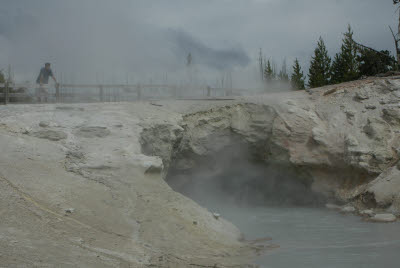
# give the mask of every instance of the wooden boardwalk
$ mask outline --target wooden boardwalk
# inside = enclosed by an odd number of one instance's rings
[[[173,98],[177,99],[202,98],[223,97],[230,96],[238,90],[225,88],[197,87],[189,85],[186,86],[182,85],[181,86],[161,84],[57,84],[52,86],[46,85],[40,86],[36,84],[24,83],[4,83],[0,85],[0,98],[3,104],[8,104],[11,100],[16,103],[21,102],[36,102],[38,96],[35,92],[39,90],[44,90],[48,93],[40,94],[52,102],[109,102],[130,101],[159,98]]]

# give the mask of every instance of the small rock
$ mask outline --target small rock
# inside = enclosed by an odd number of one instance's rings
[[[368,92],[364,91],[358,91],[360,92],[356,92],[354,98],[355,100],[360,101],[366,100],[370,98],[369,97]]]
[[[400,123],[400,112],[398,108],[386,108],[382,110],[383,114],[383,118],[392,123]]]
[[[353,213],[357,210],[352,206],[346,206],[342,208],[341,207],[341,212],[346,213]]]
[[[324,206],[328,209],[333,209],[337,210],[341,209],[341,207],[337,205],[329,203],[328,203]]]
[[[213,213],[213,217],[217,220],[219,219],[220,215],[219,213]]]
[[[199,223],[197,221],[193,221],[193,225],[197,225]]]
[[[375,214],[373,210],[362,210],[364,211],[360,211],[360,215],[364,216],[373,217]]]
[[[328,144],[326,138],[327,134],[326,131],[320,128],[315,127],[315,128],[312,129],[312,136],[315,142],[321,145],[326,145]]]
[[[348,146],[355,147],[359,145],[359,143],[357,139],[353,136],[352,135],[348,135],[345,140],[346,145]]]
[[[61,131],[47,130],[43,130],[33,133],[33,136],[38,138],[51,140],[52,141],[57,141],[68,138],[67,134]]]
[[[31,129],[29,128],[24,128],[22,132],[22,134],[29,134],[31,131]]]
[[[357,111],[352,110],[349,110],[345,111],[345,113],[347,117],[348,120],[350,120],[354,119],[356,112]]]
[[[79,151],[68,151],[66,154],[66,158],[71,159],[84,159],[85,156],[84,153],[83,153]]]
[[[76,136],[87,138],[103,138],[107,136],[111,135],[111,131],[106,128],[108,127],[94,126],[88,126],[84,127],[80,127],[75,133]]]
[[[65,213],[67,214],[71,214],[76,210],[73,208],[67,208],[69,209],[65,209]]]
[[[376,214],[375,216],[371,218],[371,221],[378,222],[393,222],[397,220],[396,216],[392,214]]]
[[[39,126],[44,128],[49,126],[49,123],[44,121],[41,121],[39,124]]]
[[[366,105],[365,107],[366,109],[375,110],[376,108],[376,106],[374,105]]]

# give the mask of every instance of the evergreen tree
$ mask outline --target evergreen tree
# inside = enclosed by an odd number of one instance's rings
[[[379,52],[368,49],[362,49],[358,57],[360,76],[373,76],[381,73],[385,73],[391,70],[396,70],[397,65],[396,63],[396,59],[391,55],[389,51],[381,51]]]
[[[264,72],[264,76],[266,81],[269,82],[275,79],[275,72],[273,68],[270,60],[264,61],[265,63]]]
[[[348,25],[348,31],[344,35],[342,42],[341,50],[339,54],[336,54],[334,61],[332,65],[332,83],[338,83],[350,81],[355,80],[359,78],[359,63],[357,59],[358,50],[357,46],[353,40],[353,32],[350,25]]]
[[[261,80],[264,80],[264,66],[263,55],[262,50],[260,47],[259,56],[259,60],[258,58],[259,64],[259,69],[261,77]]]
[[[331,84],[335,84],[340,83],[344,81],[344,77],[345,71],[344,62],[342,56],[342,54],[338,53],[337,52],[332,63],[331,70],[332,76],[331,80]]]
[[[326,85],[330,83],[331,75],[330,68],[331,70],[331,59],[328,54],[325,44],[321,36],[318,42],[317,47],[314,52],[314,56],[312,56],[309,73],[309,85],[311,88],[320,87]]]
[[[287,72],[287,70],[286,59],[285,59],[282,64],[282,67],[280,71],[278,76],[281,81],[285,82],[289,82],[289,76]]]
[[[0,69],[0,83],[5,83],[5,78],[3,73]]]
[[[305,89],[305,80],[304,75],[301,69],[301,67],[297,58],[296,57],[293,67],[293,72],[291,76],[291,80],[292,88],[295,89]]]

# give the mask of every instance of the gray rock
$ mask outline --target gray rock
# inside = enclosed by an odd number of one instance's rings
[[[96,126],[92,126],[90,127],[80,127],[75,133],[76,136],[87,138],[102,138],[110,135],[111,133],[112,132],[105,127]]]
[[[368,92],[364,90],[362,90],[360,91],[355,93],[354,99],[358,101],[361,101],[366,100],[370,98]]]
[[[163,166],[157,166],[151,165],[151,166],[147,168],[145,172],[146,174],[155,173],[161,173],[163,169]]]
[[[293,100],[289,100],[285,103],[288,105],[292,106],[296,106],[296,104]]]
[[[359,145],[359,143],[357,139],[353,136],[349,134],[346,138],[345,141],[346,145],[348,146],[355,147]]]
[[[398,108],[385,108],[382,110],[383,114],[383,118],[387,120],[392,123],[400,123],[400,109]]]
[[[218,220],[220,218],[220,214],[218,213],[213,213],[213,217]]]
[[[45,128],[49,126],[49,123],[44,121],[41,121],[39,124],[39,126]]]
[[[366,135],[371,139],[380,140],[384,139],[387,134],[388,130],[390,133],[390,129],[388,129],[388,127],[387,123],[379,119],[375,118],[368,118],[367,123],[364,127],[363,130]]]
[[[354,110],[348,110],[345,112],[347,117],[350,118],[354,118],[354,117],[356,113],[356,111]]]
[[[373,217],[375,214],[373,210],[363,210],[359,212],[360,214],[360,215],[364,216]]]
[[[321,145],[327,145],[328,141],[327,143],[326,138],[327,134],[323,129],[319,128],[313,128],[312,131],[312,136],[315,142],[316,142]]]
[[[328,209],[332,209],[337,210],[341,209],[341,206],[334,204],[328,203],[324,206]]]
[[[47,130],[43,130],[39,131],[32,133],[32,136],[43,139],[47,139],[53,141],[57,141],[68,138],[67,137],[67,134],[61,131]]]
[[[163,171],[164,167],[162,160],[158,158],[154,158],[154,159],[143,160],[141,163],[141,165],[145,168],[145,172],[146,174],[155,173],[160,173]]]
[[[30,133],[32,130],[31,128],[27,127],[26,127],[22,130],[22,134],[26,134],[26,135]]]
[[[76,210],[73,208],[67,208],[66,210],[65,208],[65,213],[67,214],[71,214]]]
[[[351,206],[344,206],[346,207],[342,207],[340,211],[344,213],[352,213],[356,212],[356,211],[355,207]]]
[[[377,107],[374,105],[366,105],[365,107],[366,109],[375,110]]]
[[[392,214],[376,214],[375,216],[371,218],[371,221],[378,222],[395,222],[397,220],[396,216],[395,216]]]

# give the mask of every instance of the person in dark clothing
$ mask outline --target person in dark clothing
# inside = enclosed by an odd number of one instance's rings
[[[43,95],[46,103],[47,101],[47,97],[48,93],[46,89],[44,87],[43,89],[43,84],[48,84],[49,78],[50,77],[53,79],[56,84],[57,84],[56,78],[54,76],[52,71],[50,67],[50,63],[45,63],[45,67],[41,68],[40,72],[37,78],[36,83],[39,84],[39,88],[36,89],[36,95],[38,99],[38,102],[41,102],[41,98]]]

